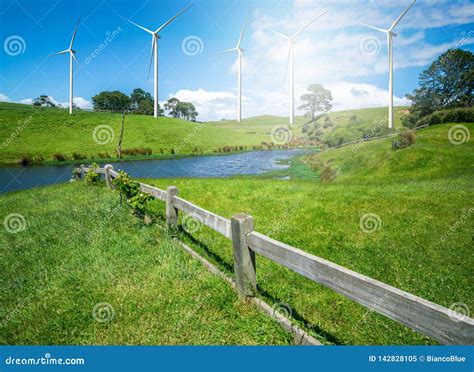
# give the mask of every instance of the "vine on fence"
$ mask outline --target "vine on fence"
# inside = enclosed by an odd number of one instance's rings
[[[98,173],[99,167],[97,163],[92,163],[85,175],[86,182],[91,183],[97,183],[100,179],[100,174]]]
[[[133,210],[134,214],[141,217],[145,215],[147,203],[153,199],[151,195],[141,192],[140,185],[139,183],[131,179],[127,173],[123,171],[119,171],[117,177],[113,180],[113,184],[116,186],[116,190],[126,199],[127,203]]]

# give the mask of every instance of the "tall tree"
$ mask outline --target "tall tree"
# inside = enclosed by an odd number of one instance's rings
[[[308,87],[308,92],[301,96],[301,101],[304,103],[297,109],[304,111],[306,117],[310,118],[312,122],[316,120],[322,115],[330,111],[332,107],[332,95],[330,91],[326,89],[320,84],[313,84]]]
[[[422,72],[419,77],[419,88],[415,89],[412,94],[406,95],[413,103],[410,109],[410,114],[405,121],[405,124],[412,125],[419,119],[424,116],[428,115],[435,111],[446,108],[469,107],[473,106],[474,102],[473,94],[474,92],[474,54],[469,51],[465,51],[460,49],[450,49],[433,62],[427,69]]]
[[[131,104],[130,98],[122,92],[117,91],[107,92],[109,91],[104,91],[96,95],[92,98],[94,110],[121,111],[128,110]]]
[[[56,107],[56,106],[51,100],[49,96],[45,95],[40,95],[40,96],[36,98],[33,100],[33,104],[34,106],[49,107]]]
[[[180,103],[179,99],[173,97],[169,99],[168,100],[164,105],[164,108],[169,111],[169,115],[175,118],[177,118],[180,116],[179,107],[179,103]]]

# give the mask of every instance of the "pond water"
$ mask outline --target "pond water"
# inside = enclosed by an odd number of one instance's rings
[[[311,152],[311,150],[294,149],[286,150],[253,151],[230,155],[185,157],[177,159],[159,160],[129,161],[117,163],[111,163],[115,170],[123,170],[136,178],[169,178],[182,177],[201,178],[208,177],[212,178],[223,177],[228,177],[236,175],[253,175],[280,169],[286,169],[288,165],[280,164],[280,160],[286,160],[296,156]],[[46,185],[67,182],[71,177],[72,169],[78,165],[44,165],[21,167],[23,166],[0,167],[0,193]],[[98,164],[102,167],[106,164]]]

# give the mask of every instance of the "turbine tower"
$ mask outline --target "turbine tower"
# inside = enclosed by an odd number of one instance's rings
[[[328,12],[330,10],[327,10],[321,14],[313,19],[303,27],[290,36],[285,35],[272,29],[269,30],[288,41],[288,52],[287,63],[285,71],[285,82],[288,71],[288,66],[290,71],[289,99],[289,123],[294,125],[294,39],[301,33],[311,25],[318,19]]]
[[[79,18],[76,27],[74,30],[72,38],[70,44],[69,48],[67,49],[51,55],[49,56],[53,56],[62,54],[69,53],[69,57],[70,61],[69,60],[70,68],[70,78],[69,107],[69,114],[73,114],[73,59],[77,62],[78,62],[75,56],[76,51],[72,49],[73,45],[79,25],[80,21],[80,16]]]
[[[152,63],[154,59],[154,117],[157,118],[158,116],[158,104],[159,100],[158,93],[158,39],[161,38],[159,34],[162,30],[178,17],[192,6],[192,4],[190,4],[154,31],[148,29],[128,19],[124,18],[127,21],[148,33],[152,35],[151,50],[151,56],[149,68],[148,73],[149,78]]]
[[[389,70],[389,104],[388,108],[389,128],[392,129],[393,127],[393,37],[397,35],[393,30],[403,17],[408,11],[416,2],[416,0],[413,1],[400,15],[391,26],[387,30],[375,27],[363,23],[363,25],[372,29],[385,33],[387,37],[388,52]]]
[[[220,55],[225,54],[230,52],[237,51],[238,55],[238,81],[237,114],[237,121],[240,122],[242,115],[242,107],[241,103],[242,95],[242,70],[241,72],[242,64],[242,59],[245,59],[246,63],[250,66],[250,65],[245,55],[245,50],[241,46],[242,39],[247,25],[248,18],[247,18],[241,31],[236,47],[226,50],[217,54]]]

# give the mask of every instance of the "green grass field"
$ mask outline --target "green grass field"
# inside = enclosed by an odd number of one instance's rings
[[[364,143],[355,153],[348,147],[315,155],[331,162],[337,171],[337,178],[331,183],[321,183],[315,176],[308,178],[309,166],[297,161],[290,170],[279,172],[278,176],[289,175],[295,177],[291,180],[271,180],[267,176],[259,178],[146,180],[162,188],[174,183],[179,187],[181,196],[225,218],[244,211],[254,217],[256,230],[286,243],[447,307],[459,302],[474,307],[472,270],[474,259],[472,254],[473,208],[472,204],[474,180],[473,172],[474,154],[472,141],[456,147],[449,142],[447,133],[450,125],[441,125],[420,131],[415,144],[403,150],[391,150],[391,139]],[[342,344],[430,344],[434,342],[329,290],[258,256],[257,269],[258,281],[263,297],[276,302],[284,302],[291,306],[296,319],[323,342]],[[232,252],[230,242],[204,226],[199,232],[183,237],[201,253],[227,271],[232,271]],[[361,217],[371,213],[377,215],[379,229],[369,234],[360,228]],[[473,123],[464,125],[472,132],[474,127]]]
[[[128,208],[120,206],[118,195],[105,188],[103,183],[96,187],[77,182],[68,184],[0,195],[0,215],[3,220],[9,213],[21,213],[27,222],[23,231],[14,234],[0,228],[0,277],[1,281],[0,312],[1,325],[0,344],[145,344],[149,345],[164,344],[289,344],[292,340],[277,323],[251,306],[240,302],[231,288],[220,279],[207,272],[198,261],[194,260],[174,242],[160,223],[150,226],[145,225],[132,216]],[[98,312],[97,318],[108,322],[97,321],[93,315],[94,306],[106,302],[113,308],[114,318],[108,318],[111,308],[103,304],[104,313]]]
[[[77,111],[71,116],[65,109],[35,107],[28,105],[1,102],[0,107],[0,163],[16,163],[24,156],[41,156],[45,162],[53,162],[53,154],[60,153],[71,159],[74,151],[84,156],[90,161],[98,159],[100,153],[111,156],[100,160],[105,161],[115,159],[122,115],[106,113]],[[226,146],[237,147],[248,150],[256,146],[261,146],[262,142],[271,143],[271,130],[279,125],[287,125],[288,119],[274,116],[263,116],[246,119],[239,123],[233,120],[199,124],[166,117],[155,119],[149,116],[137,115],[129,115],[126,120],[122,149],[141,148],[151,148],[154,154],[146,158],[165,158],[188,155],[213,154]],[[386,109],[381,108],[335,112],[329,115],[336,125],[326,132],[339,128],[348,128],[351,115],[357,115],[359,123],[356,127],[364,128],[372,126],[386,116]],[[301,136],[302,127],[307,119],[297,116],[296,123],[292,129],[292,135],[295,139]],[[94,141],[93,132],[99,126],[107,126],[95,133],[102,133],[104,137],[97,136],[106,143],[101,144]],[[399,127],[402,108],[396,108],[395,124]],[[354,129],[353,137],[360,138],[360,130]]]

